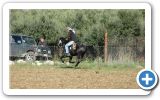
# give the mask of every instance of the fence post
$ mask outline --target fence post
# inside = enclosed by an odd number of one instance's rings
[[[106,63],[108,59],[108,50],[107,52],[108,46],[108,33],[106,32],[104,36],[104,62]]]

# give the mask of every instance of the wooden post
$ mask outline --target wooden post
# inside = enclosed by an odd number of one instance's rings
[[[108,50],[107,52],[108,46],[108,33],[106,32],[104,36],[104,62],[106,63],[108,59]]]

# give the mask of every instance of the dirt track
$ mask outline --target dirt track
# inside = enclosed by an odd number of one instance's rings
[[[139,70],[135,69],[131,70],[132,69],[121,70],[101,71],[103,70],[98,71],[91,69],[80,69],[66,68],[62,68],[46,67],[48,68],[40,67],[34,67],[24,68],[20,67],[10,66],[10,88],[15,89],[15,88],[26,89],[41,89],[41,88],[45,89],[64,88],[70,89],[76,88],[74,89],[81,88],[87,88],[92,89],[90,88],[105,89],[110,89],[129,88],[138,88],[135,78]]]

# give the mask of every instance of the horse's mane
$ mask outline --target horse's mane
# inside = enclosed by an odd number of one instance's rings
[[[61,40],[62,40],[66,39],[63,37],[58,38]]]
[[[59,40],[62,40],[63,43],[67,43],[68,42],[65,37],[60,37]]]

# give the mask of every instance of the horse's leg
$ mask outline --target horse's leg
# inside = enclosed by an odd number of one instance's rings
[[[72,60],[73,56],[70,56],[69,59],[69,63],[73,63]]]
[[[76,68],[78,66],[81,61],[81,54],[78,54],[77,57],[77,62],[75,66]]]
[[[62,55],[60,58],[60,59],[62,62],[63,64],[64,62],[63,58],[66,56]]]
[[[81,57],[81,61],[83,58],[85,53],[86,52],[82,53]]]
[[[79,53],[77,56],[77,62],[75,66],[76,68],[82,60],[84,56],[85,53]]]

